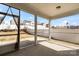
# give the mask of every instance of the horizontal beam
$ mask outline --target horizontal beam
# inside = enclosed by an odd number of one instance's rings
[[[7,14],[8,13],[2,12],[0,12],[0,14],[6,15],[6,14],[8,15],[6,16],[9,16],[20,17],[17,15]]]

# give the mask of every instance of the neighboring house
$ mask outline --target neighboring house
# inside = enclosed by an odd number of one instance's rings
[[[5,21],[2,22],[0,26],[0,30],[5,30],[3,29],[12,30],[17,30],[17,25],[16,25],[14,20],[13,19],[9,21],[11,22],[8,24],[5,23]],[[20,28],[21,30],[29,27],[29,26],[34,27],[35,23],[33,21],[29,21],[25,20],[24,21],[20,20]],[[37,23],[37,27],[38,29],[42,28],[43,29],[48,27],[47,24],[37,22],[39,23]],[[15,19],[16,21],[17,24],[17,19]]]

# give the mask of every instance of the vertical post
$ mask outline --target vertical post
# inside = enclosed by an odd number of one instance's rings
[[[35,45],[37,45],[37,15],[35,15]]]
[[[20,11],[19,9],[19,13],[18,22],[18,27],[17,25],[18,30],[17,37],[17,42],[15,47],[17,51],[18,50],[19,50],[20,38]]]
[[[51,20],[49,18],[49,41],[51,38]]]

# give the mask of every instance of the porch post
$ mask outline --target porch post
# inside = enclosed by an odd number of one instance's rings
[[[51,38],[51,20],[49,18],[49,41]]]
[[[35,45],[37,45],[37,15],[35,15]]]

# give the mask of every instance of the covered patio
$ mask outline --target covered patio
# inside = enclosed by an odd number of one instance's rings
[[[18,27],[17,25],[18,29],[17,40],[16,44],[16,48],[15,50],[17,51],[7,54],[2,54],[5,55],[16,55],[14,56],[19,55],[29,56],[27,55],[31,56],[29,55],[36,56],[52,56],[56,55],[54,56],[59,55],[79,55],[79,45],[71,42],[67,42],[62,40],[56,40],[53,38],[52,40],[51,31],[51,21],[56,19],[72,15],[77,14],[79,11],[79,4],[71,3],[72,4],[65,3],[67,4],[63,3],[62,4],[58,3],[57,4],[55,3],[49,3],[51,4],[47,3],[35,3],[37,4],[33,3],[23,3],[25,4],[21,3],[6,3],[8,4],[3,4],[8,6],[11,7],[12,7],[19,10]],[[35,30],[34,28],[35,34],[34,32],[34,37],[33,37],[31,35],[31,37],[21,40],[24,41],[20,43],[20,10],[22,10],[26,12],[27,10],[27,12],[32,14],[34,15],[34,19],[35,25],[34,24]],[[48,38],[38,36],[37,33],[38,28],[37,27],[37,20],[38,20],[37,16],[38,16],[48,19],[49,23],[48,30]],[[26,41],[24,40],[28,40],[29,39],[30,42],[32,42],[33,41],[33,43],[34,44],[28,44],[28,46],[25,46]],[[21,43],[22,44],[23,44],[21,49],[20,46],[21,48]],[[34,38],[34,41],[33,40],[33,38]],[[12,48],[14,48],[13,46]]]

